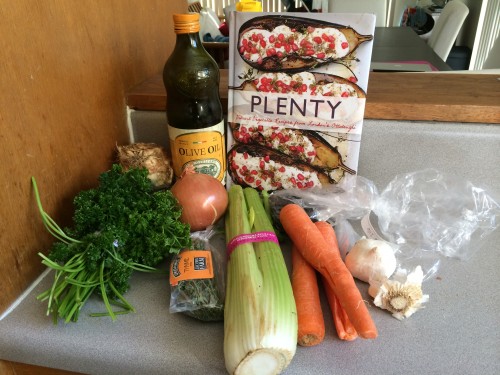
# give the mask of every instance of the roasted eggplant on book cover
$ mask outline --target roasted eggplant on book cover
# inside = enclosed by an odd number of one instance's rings
[[[236,144],[228,153],[228,171],[233,181],[243,186],[247,186],[262,190],[268,191],[293,188],[305,188],[325,186],[334,183],[330,176],[319,168],[315,168],[311,165],[297,160],[277,150],[267,147],[259,145]]]
[[[299,72],[294,74],[273,72],[255,72],[252,70],[245,74],[245,80],[237,87],[231,87],[231,89],[237,90],[267,92],[270,93],[285,93],[301,95],[350,97],[365,98],[366,94],[363,89],[357,85],[354,78],[348,79],[338,76],[330,74],[315,72]]]
[[[289,128],[283,127],[246,126],[239,124],[229,123],[234,139],[238,142],[244,144],[258,144],[278,151],[289,156],[298,162],[306,163],[327,173],[339,168],[348,173],[355,175],[356,171],[344,165],[341,155],[337,147],[326,141],[321,134],[315,131]]]
[[[270,71],[275,72],[279,71],[294,72],[312,69],[339,59],[344,59],[349,56],[363,43],[373,39],[373,35],[361,35],[351,27],[316,19],[311,19],[300,17],[277,15],[267,15],[251,19],[242,24],[239,30],[238,45],[238,51],[241,57],[251,66],[262,71]]]

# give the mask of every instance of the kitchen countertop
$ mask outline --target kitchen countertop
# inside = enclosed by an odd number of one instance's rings
[[[469,260],[442,259],[438,272],[424,283],[424,292],[431,297],[425,308],[404,321],[398,321],[386,311],[376,308],[369,302],[369,310],[380,332],[376,340],[357,340],[353,342],[341,342],[337,338],[323,297],[327,331],[325,341],[316,347],[300,348],[284,374],[468,374],[487,375],[500,373],[500,288],[500,251],[500,230],[496,229]],[[168,313],[169,289],[166,275],[136,274],[132,280],[132,287],[125,297],[137,308],[137,313],[118,317],[114,323],[108,318],[89,318],[86,313],[105,309],[94,300],[85,308],[78,323],[53,325],[50,317],[45,316],[46,305],[34,299],[37,294],[49,287],[52,273],[39,282],[11,312],[0,321],[0,358],[13,361],[97,375],[156,374],[225,374],[222,348],[223,323],[203,323],[182,315]],[[389,121],[366,120],[364,125],[359,170],[359,174],[373,180],[381,190],[397,174],[432,167],[446,173],[460,174],[496,197],[500,197],[500,172],[499,166],[500,125],[417,122],[400,122],[397,127]],[[368,301],[365,284],[359,283],[360,289]],[[289,257],[288,247],[284,247],[285,257]]]
[[[370,72],[364,119],[409,120],[424,121],[460,122],[479,123],[500,123],[500,74],[441,73],[392,73]],[[156,74],[129,90],[126,98],[128,107],[135,110],[164,111],[166,106],[166,93],[163,84],[161,74]],[[223,109],[227,112],[228,80],[228,69],[221,69],[220,92]]]

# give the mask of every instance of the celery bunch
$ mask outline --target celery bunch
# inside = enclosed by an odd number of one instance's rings
[[[226,296],[224,316],[224,353],[226,367],[229,373],[254,374],[278,374],[287,367],[295,354],[297,339],[297,313],[288,271],[279,245],[270,241],[240,244],[231,254],[228,262]],[[229,207],[226,216],[226,238],[227,242],[239,235],[263,231],[275,232],[256,189],[248,188],[243,190],[241,186],[233,185],[229,191]]]

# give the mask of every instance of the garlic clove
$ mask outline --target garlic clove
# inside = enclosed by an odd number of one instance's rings
[[[372,298],[375,298],[378,293],[381,286],[386,282],[388,278],[385,278],[381,280],[373,280],[375,279],[370,280],[369,284],[368,293]]]
[[[370,239],[363,237],[355,243],[355,244],[346,256],[345,261],[346,266],[354,277],[362,281],[369,283],[373,280],[384,280],[392,275],[396,269],[397,263],[392,246],[385,241]]]
[[[423,294],[422,290],[423,272],[421,267],[417,266],[415,270],[406,276],[406,281],[402,282],[395,280],[387,280],[379,285],[375,283],[372,288],[370,295],[375,292],[374,301],[375,305],[383,309],[390,311],[394,317],[400,320],[407,318],[420,309],[424,303],[428,302],[429,296]]]

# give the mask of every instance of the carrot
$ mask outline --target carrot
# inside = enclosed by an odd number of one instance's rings
[[[343,340],[350,341],[355,340],[358,336],[356,331],[345,311],[340,304],[340,302],[331,286],[322,275],[322,280],[328,302],[329,303],[337,333],[339,338]],[[316,222],[315,225],[318,228],[330,249],[335,252],[336,252],[340,258],[340,254],[336,240],[335,232],[329,224],[324,222]]]
[[[298,344],[302,346],[313,346],[322,342],[325,335],[325,324],[320,300],[318,282],[315,269],[307,263],[295,246],[292,246],[292,274],[291,279],[293,292],[295,299],[298,321]]]
[[[348,317],[347,314],[340,304],[340,302],[332,290],[331,293],[327,292],[327,296],[330,306],[332,306],[332,314],[334,322],[338,336],[341,340],[351,341],[355,340],[358,336],[358,334]],[[325,289],[331,289],[328,285]]]
[[[322,277],[323,284],[334,322],[338,336],[341,340],[352,341],[359,337],[356,331],[345,311],[342,307],[333,289],[324,277]],[[336,240],[335,232],[331,228],[330,224],[323,222],[314,223],[320,231],[328,246],[340,256],[340,252],[338,250],[338,244]]]
[[[321,274],[332,288],[342,307],[346,312],[355,329],[360,337],[367,338],[376,338],[378,334],[376,327],[373,321],[351,274],[340,257],[338,250],[334,251],[327,245],[329,241],[326,241],[318,228],[311,220],[303,208],[296,204],[288,204],[281,209],[280,216],[281,223],[285,231],[306,260]],[[333,230],[329,224],[325,223],[327,225]]]

